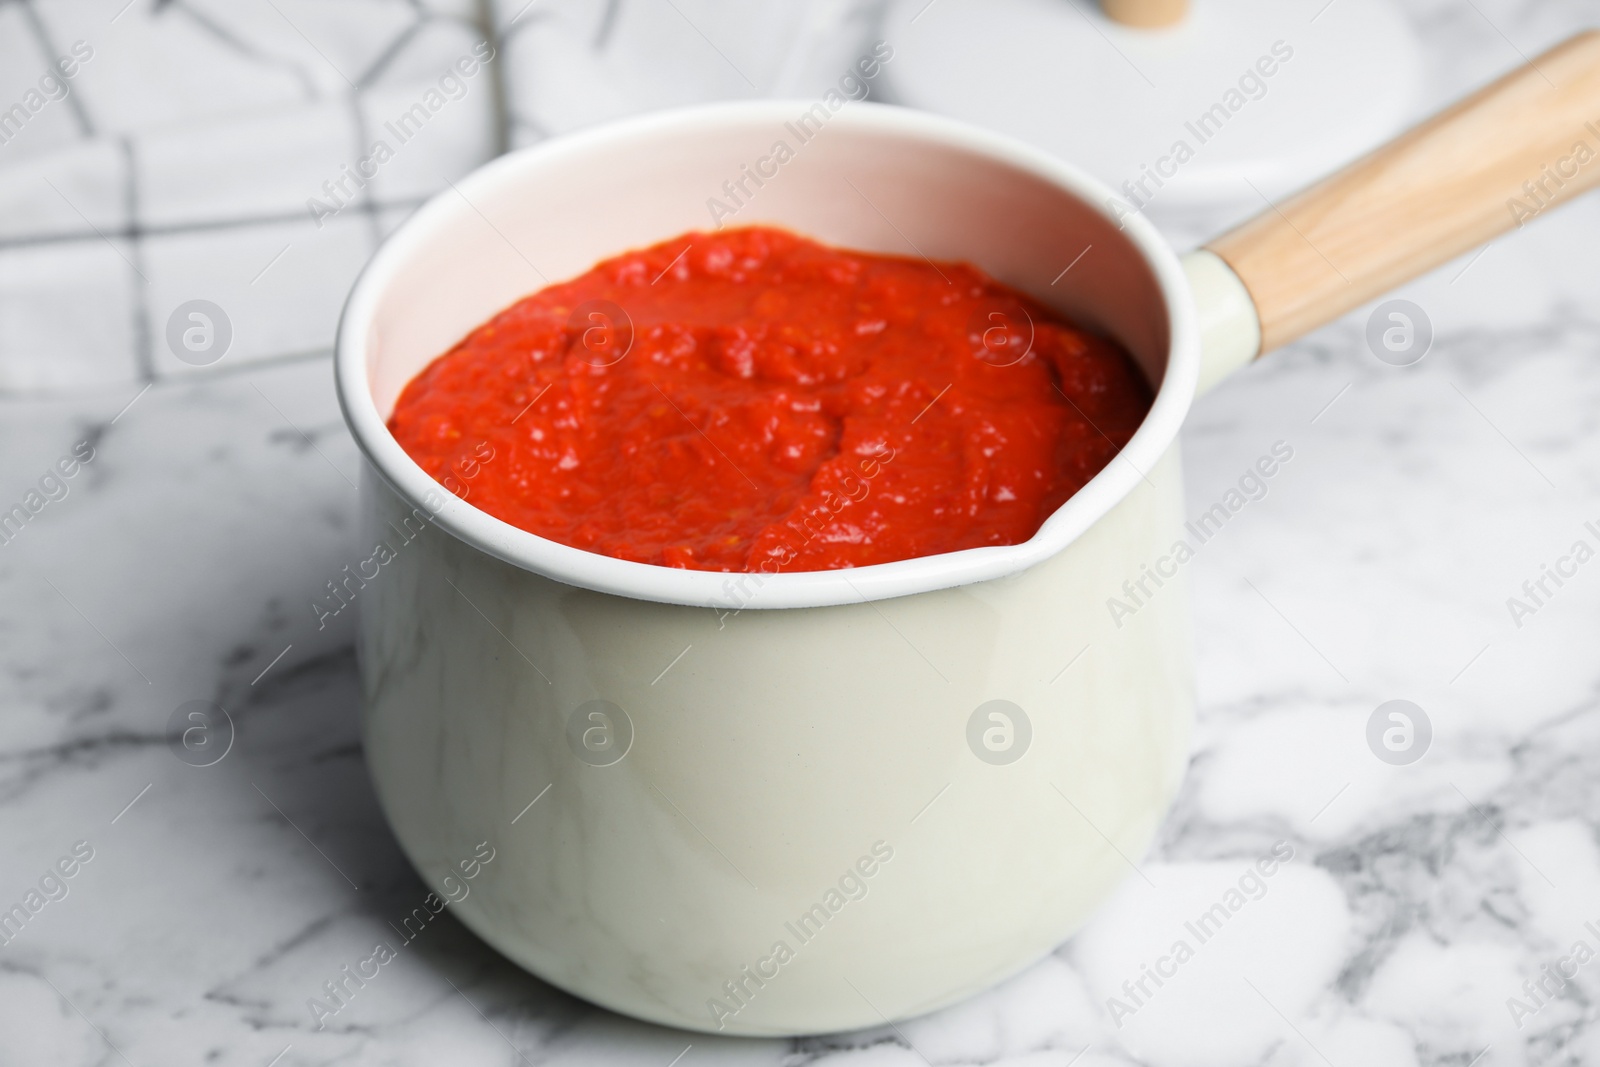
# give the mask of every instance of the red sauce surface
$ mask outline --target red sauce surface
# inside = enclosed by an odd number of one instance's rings
[[[388,425],[410,456],[448,489],[508,523],[570,546],[634,561],[695,569],[768,572],[853,567],[1026,539],[1125,445],[1151,405],[1151,392],[1136,366],[1115,344],[1076,330],[1044,307],[968,266],[834,249],[780,230],[743,228],[683,236],[602,262],[581,277],[543,289],[497,314],[409,382]]]

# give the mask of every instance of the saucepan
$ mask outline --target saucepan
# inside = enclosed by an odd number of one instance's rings
[[[945,1006],[1020,970],[1064,941],[1123,878],[1155,834],[1186,767],[1194,694],[1177,433],[1195,396],[1240,366],[1593,185],[1600,175],[1600,34],[1578,36],[1249,223],[1181,258],[1105,187],[1067,163],[1003,137],[930,115],[867,103],[753,102],[662,113],[555,140],[493,161],[426,204],[390,237],[355,284],[338,330],[336,388],[365,461],[361,529],[374,561],[345,591],[358,602],[365,752],[380,802],[405,852],[430,884],[450,886],[453,913],[492,946],[544,980],[598,1004],[656,1023],[729,1034],[788,1035],[870,1026]],[[651,566],[587,553],[511,527],[471,505],[471,478],[495,457],[470,447],[441,486],[408,458],[384,424],[405,382],[497,309],[604,258],[700,228],[776,224],[840,247],[969,262],[1124,345],[1155,387],[1154,405],[1126,449],[1025,542],[837,571],[731,575]]]

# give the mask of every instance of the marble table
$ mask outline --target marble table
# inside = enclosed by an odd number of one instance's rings
[[[705,1064],[1323,1064],[1341,1067],[1600,1063],[1600,845],[1600,565],[1574,545],[1600,545],[1600,205],[1591,196],[1405,288],[1435,334],[1425,359],[1400,368],[1374,358],[1364,308],[1245,372],[1199,402],[1182,440],[1191,511],[1198,516],[1280,440],[1294,458],[1194,559],[1200,721],[1185,787],[1157,842],[1114,900],[1077,936],[1030,970],[972,1001],[898,1026],[801,1040],[729,1040],[650,1027],[586,1005],[519,971],[446,916],[399,950],[399,958],[320,1028],[307,1003],[426,895],[379,814],[362,760],[350,618],[318,629],[308,601],[352,556],[355,456],[332,395],[328,345],[342,295],[376,241],[428,194],[503,149],[645,108],[732,96],[815,93],[873,38],[876,4],[846,0],[760,5],[691,0],[481,2],[438,0],[17,0],[0,6],[0,109],[28,99],[52,60],[88,48],[59,100],[47,82],[26,122],[0,146],[0,507],[37,510],[0,545],[0,912],[20,904],[27,920],[0,921],[0,1065]],[[1426,49],[1426,105],[1438,105],[1600,16],[1594,4],[1494,0],[1405,0]],[[457,60],[489,40],[496,52],[362,187],[328,190]],[[222,308],[232,339],[221,360],[177,359],[167,333],[175,311],[194,299]],[[193,700],[227,708],[212,761],[174,744]],[[1184,245],[1254,209],[1246,202],[1208,217],[1158,219]],[[1412,702],[1410,748],[1382,743],[1391,700]],[[1194,923],[1238,897],[1226,922]],[[1250,873],[1276,850],[1271,878]]]

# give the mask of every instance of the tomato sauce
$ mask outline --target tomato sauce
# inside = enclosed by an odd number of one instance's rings
[[[680,568],[767,572],[854,567],[1026,539],[1125,445],[1153,402],[1149,386],[1127,355],[969,265],[838,250],[778,229],[755,227],[683,236],[608,260],[573,280],[548,287],[499,313],[422,371],[400,395],[388,426],[410,457],[447,488],[504,521],[560,543],[623,559]]]

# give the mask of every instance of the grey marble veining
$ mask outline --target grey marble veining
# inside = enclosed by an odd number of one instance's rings
[[[318,629],[308,601],[352,561],[357,459],[333,400],[327,352],[340,299],[375,242],[425,195],[507,146],[647,107],[751,92],[668,6],[634,0],[590,4],[254,3],[34,0],[0,7],[0,105],[20,98],[48,58],[81,38],[96,47],[66,102],[50,103],[0,155],[0,504],[18,503],[80,441],[95,455],[0,553],[0,909],[41,902],[0,947],[0,1064],[537,1064],[872,1063],[1487,1065],[1600,1063],[1600,957],[1557,984],[1540,969],[1600,945],[1600,561],[1585,564],[1517,626],[1506,604],[1600,520],[1600,207],[1591,196],[1405,288],[1437,330],[1432,352],[1413,368],[1387,367],[1365,347],[1366,308],[1241,374],[1198,403],[1183,438],[1191,510],[1198,515],[1278,440],[1295,457],[1193,562],[1201,708],[1189,777],[1155,849],[1088,929],[1023,975],[958,1007],[893,1028],[795,1041],[731,1041],[649,1027],[590,1007],[524,975],[443,913],[408,939],[403,922],[430,892],[404,861],[377,809],[359,750],[352,632],[347,614]],[[1426,103],[1434,107],[1600,16],[1595,2],[1408,0],[1404,8],[1424,41]],[[801,93],[870,35],[873,4],[815,3],[784,24],[674,0],[737,59],[759,88]],[[502,64],[321,229],[304,201],[494,21]],[[171,308],[195,296],[217,300],[234,320],[236,347],[217,365],[194,369],[171,356],[162,334]],[[1425,708],[1434,738],[1419,763],[1390,767],[1366,747],[1367,717],[1392,698]],[[232,716],[232,748],[212,767],[189,766],[172,753],[173,711],[193,699],[220,703]],[[307,1003],[381,941],[395,956],[320,1029]],[[1222,927],[1203,941],[1188,929],[1277,846],[1293,851]],[[1228,223],[1237,212],[1162,221],[1181,245]],[[1136,984],[1180,940],[1192,950],[1163,986]],[[646,63],[653,39],[678,58]]]

